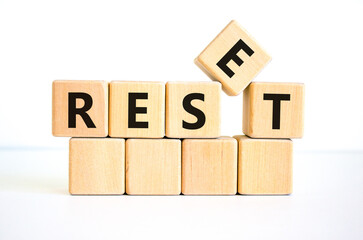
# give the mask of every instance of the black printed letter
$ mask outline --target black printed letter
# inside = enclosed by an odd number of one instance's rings
[[[241,50],[243,50],[248,56],[252,56],[254,52],[247,44],[240,39],[222,58],[217,64],[218,67],[226,74],[231,78],[235,73],[230,69],[227,65],[230,60],[232,60],[239,66],[243,65],[243,60],[237,56],[237,53]]]
[[[141,113],[146,114],[147,112],[147,108],[145,107],[136,107],[136,100],[139,99],[148,99],[148,93],[131,93],[133,92],[129,93],[129,100],[128,119],[128,128],[148,128],[148,122],[136,122],[136,115],[137,113]]]
[[[272,129],[280,129],[280,119],[281,105],[281,101],[290,101],[290,94],[264,94],[264,100],[272,100],[273,102],[273,113],[272,120],[273,118],[272,125]]]
[[[92,97],[89,94],[80,92],[71,92],[69,93],[68,94],[68,128],[76,128],[76,116],[77,114],[81,116],[87,127],[88,128],[96,128],[96,127],[89,115],[87,113],[88,110],[92,107],[93,103]],[[83,99],[84,101],[84,106],[81,108],[76,108],[76,101],[77,97],[79,99]]]
[[[204,126],[206,119],[204,113],[200,110],[192,106],[191,103],[192,100],[197,99],[203,101],[204,101],[204,94],[200,93],[192,93],[185,96],[185,98],[183,100],[183,106],[186,111],[191,114],[197,117],[197,121],[194,123],[190,123],[186,122],[183,120],[182,124],[183,128],[188,129],[198,129]]]

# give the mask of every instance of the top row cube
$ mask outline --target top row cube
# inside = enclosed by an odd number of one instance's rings
[[[232,20],[200,54],[195,60],[196,65],[212,79],[222,83],[222,88],[228,95],[235,96],[240,94],[271,59],[271,58],[256,42],[237,22]]]

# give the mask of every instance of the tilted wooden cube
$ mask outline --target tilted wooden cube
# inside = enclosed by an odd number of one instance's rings
[[[212,80],[216,80],[221,82],[224,91],[229,95],[237,95],[241,93],[270,60],[271,58],[256,42],[236,21],[231,21],[218,35],[202,52],[195,60],[195,62]]]
[[[71,138],[69,142],[69,192],[72,194],[123,194],[125,191],[125,139],[109,138]]]
[[[234,195],[237,191],[237,142],[234,138],[228,137],[223,137],[216,139],[184,139],[182,143],[182,193],[186,195]]]
[[[108,84],[104,81],[94,81],[58,80],[53,82],[52,105],[52,132],[54,136],[69,137],[106,137],[108,134]]]
[[[114,81],[110,83],[109,132],[110,137],[140,138],[162,138],[165,134],[165,84],[161,82],[119,81]]]
[[[220,136],[220,103],[221,99],[220,95],[221,89],[221,84],[217,82],[168,82],[166,85],[166,136],[172,138],[215,138]]]
[[[126,193],[133,195],[178,195],[181,191],[181,141],[178,139],[128,139],[126,142]]]
[[[294,83],[272,83],[252,82],[245,90],[243,96],[243,133],[254,138],[300,138],[303,136],[304,124],[304,84]]]
[[[238,142],[238,193],[243,194],[288,194],[292,193],[292,169],[293,147],[292,141],[288,139],[253,139],[246,136],[235,136]]]

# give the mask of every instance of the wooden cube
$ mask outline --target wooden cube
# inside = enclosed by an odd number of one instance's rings
[[[212,80],[216,80],[221,82],[224,91],[229,95],[238,95],[245,89],[252,80],[272,58],[256,43],[256,41],[235,21],[231,21],[222,31],[202,52],[195,60],[195,62]]]
[[[72,194],[123,194],[125,191],[125,139],[109,138],[71,138],[69,144],[69,192]]]
[[[181,191],[181,141],[178,139],[128,139],[126,142],[126,193],[134,195],[178,195]]]
[[[215,138],[220,136],[220,98],[221,84],[217,82],[168,82],[166,85],[166,136],[172,138]]]
[[[114,81],[110,83],[109,132],[110,137],[140,138],[162,138],[165,134],[165,84],[161,82],[119,81]]]
[[[250,84],[248,88],[245,89],[243,96],[243,133],[254,138],[300,138],[303,136],[304,124],[304,85],[297,83],[259,83],[255,82]]]
[[[52,89],[53,89],[52,100],[52,132],[54,136],[71,137],[106,137],[108,134],[108,84],[104,81],[81,81],[71,80],[67,81],[58,80],[53,82]]]
[[[288,139],[253,139],[246,136],[234,136],[238,141],[238,193],[243,194],[288,194],[292,193],[292,169],[293,147],[292,141]]]
[[[182,143],[182,193],[186,195],[234,195],[237,191],[237,142],[234,138],[228,137],[223,137],[216,139],[184,139]]]

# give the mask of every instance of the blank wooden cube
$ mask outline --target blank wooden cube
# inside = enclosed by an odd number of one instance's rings
[[[125,139],[109,138],[71,138],[69,144],[69,192],[72,194],[123,194],[125,191]]]
[[[108,134],[108,84],[104,81],[94,81],[58,80],[53,82],[52,109],[52,131],[54,136],[69,137],[106,137]]]
[[[220,136],[220,100],[221,84],[217,82],[168,82],[166,85],[166,136],[172,138],[215,138]]]
[[[238,141],[238,193],[243,194],[288,194],[292,193],[292,169],[293,147],[292,141],[288,139],[253,139],[246,136],[234,136]]]
[[[126,193],[134,195],[178,195],[181,191],[181,141],[178,139],[128,139],[126,142]]]
[[[300,138],[303,136],[304,124],[304,84],[294,83],[259,83],[255,82],[250,84],[248,88],[245,89],[243,99],[243,133],[254,138]]]
[[[195,60],[195,63],[213,80],[221,81],[223,89],[228,95],[232,95],[234,96],[240,94],[271,59],[271,58],[256,42],[236,21],[231,21],[218,35],[202,52]]]
[[[114,81],[110,83],[109,134],[112,137],[139,138],[162,138],[165,134],[165,84],[161,82],[144,82],[136,81],[132,82],[124,81]]]
[[[237,191],[237,142],[234,138],[228,137],[224,137],[216,139],[184,139],[182,143],[182,193],[186,195],[234,195]]]

